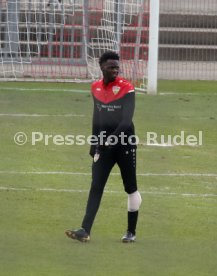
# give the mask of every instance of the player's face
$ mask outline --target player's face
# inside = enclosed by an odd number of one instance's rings
[[[115,80],[119,73],[119,61],[117,60],[112,60],[110,59],[108,60],[102,64],[101,68],[105,82],[107,83],[115,81]]]

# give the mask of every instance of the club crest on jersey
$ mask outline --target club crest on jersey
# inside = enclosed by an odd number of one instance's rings
[[[113,86],[112,88],[112,92],[114,93],[115,96],[120,90],[120,87],[118,86]]]
[[[100,112],[102,108],[100,104],[96,104],[97,107]]]

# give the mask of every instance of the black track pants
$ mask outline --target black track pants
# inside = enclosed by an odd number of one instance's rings
[[[122,178],[125,191],[129,194],[133,193],[137,190],[136,171],[136,150],[135,146],[120,146],[122,147],[110,148],[106,149],[100,153],[100,156],[97,162],[93,162],[92,167],[92,181],[88,199],[87,203],[86,212],[82,223],[82,227],[89,233],[90,233],[95,217],[99,207],[106,182],[113,167],[117,163],[118,167],[119,166]]]

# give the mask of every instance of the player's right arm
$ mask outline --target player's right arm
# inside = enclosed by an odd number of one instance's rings
[[[98,139],[99,129],[99,119],[97,107],[95,103],[95,100],[93,95],[93,101],[94,105],[93,109],[92,126],[92,136],[97,137]],[[89,152],[92,157],[93,157],[96,151],[96,147],[95,143],[94,145],[92,144],[90,148],[90,152]]]

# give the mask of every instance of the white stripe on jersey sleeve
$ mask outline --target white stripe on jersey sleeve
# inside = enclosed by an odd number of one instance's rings
[[[129,90],[128,93],[136,92],[135,91],[135,90]]]

